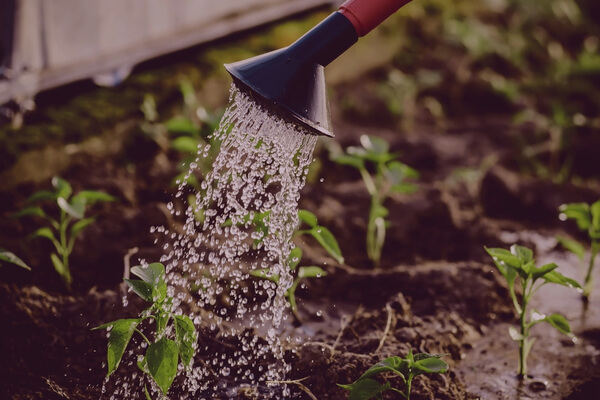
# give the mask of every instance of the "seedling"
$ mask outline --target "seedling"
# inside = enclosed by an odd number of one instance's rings
[[[52,178],[53,191],[43,190],[35,193],[27,199],[27,203],[31,205],[14,214],[14,217],[32,216],[41,218],[46,221],[47,226],[40,228],[31,234],[29,238],[45,238],[52,242],[56,251],[50,254],[51,262],[69,291],[71,289],[72,277],[70,270],[69,259],[76,240],[83,230],[94,222],[96,218],[85,218],[86,207],[93,203],[101,201],[115,201],[114,197],[99,191],[83,190],[74,195],[71,185],[65,180],[56,176]],[[59,210],[55,208],[47,212],[39,205],[48,201],[52,201]],[[58,218],[52,217],[50,213],[55,213],[59,212]]]
[[[389,153],[389,144],[381,138],[363,135],[360,139],[361,147],[348,147],[345,154],[333,157],[334,162],[344,165],[348,165],[358,169],[371,197],[371,204],[369,215],[366,239],[367,255],[377,269],[380,264],[382,249],[385,241],[386,229],[389,224],[386,218],[390,212],[384,205],[385,200],[393,193],[412,193],[417,190],[415,185],[405,181],[418,177],[418,172],[397,160],[397,154]],[[369,173],[369,165],[374,166],[374,174]]]
[[[579,229],[587,233],[590,243],[590,257],[584,281],[582,294],[584,301],[588,301],[593,285],[593,278],[592,274],[595,264],[595,260],[597,255],[600,250],[600,199],[594,203],[590,205],[586,203],[576,203],[564,204],[559,208],[560,212],[559,218],[562,220],[571,219],[575,220]],[[583,263],[585,256],[585,250],[584,246],[577,242],[565,237],[558,237],[559,242],[567,249],[579,257]]]
[[[497,268],[507,281],[511,298],[515,309],[519,317],[520,331],[513,327],[509,327],[509,334],[512,339],[519,342],[519,377],[524,378],[527,373],[527,359],[535,340],[531,335],[531,328],[540,322],[546,322],[562,333],[575,340],[569,324],[565,317],[559,314],[552,314],[547,316],[533,309],[528,317],[528,306],[535,292],[544,285],[551,283],[573,288],[581,289],[580,285],[574,280],[566,277],[555,270],[559,267],[554,262],[536,268],[532,250],[515,244],[510,247],[510,251],[502,248],[486,248],[487,253],[492,257]],[[520,302],[517,298],[515,284],[518,280],[522,291]]]
[[[159,263],[151,263],[147,267],[137,266],[131,268],[131,272],[142,280],[124,279],[130,288],[140,297],[151,304],[138,318],[122,319],[107,323],[92,330],[105,329],[109,330],[107,359],[108,363],[107,378],[117,369],[134,332],[138,333],[147,344],[147,348],[144,356],[138,356],[138,367],[156,384],[165,396],[177,375],[179,362],[186,368],[190,368],[196,349],[198,337],[194,324],[188,316],[174,314],[173,299],[167,295],[167,285],[165,279],[165,267]],[[143,321],[152,321],[156,328],[153,342],[139,329]],[[149,392],[145,386],[146,398],[150,398]]]
[[[317,218],[312,212],[305,210],[299,210],[298,213],[300,224],[299,228],[303,225],[308,225],[308,229],[299,229],[294,232],[293,237],[297,238],[303,235],[311,235],[338,263],[342,264],[344,260],[337,241],[331,232],[326,228],[318,224]],[[299,266],[303,255],[303,250],[299,247],[294,247],[291,251],[288,260],[288,265],[293,274],[297,271],[296,276],[291,286],[286,290],[286,297],[290,303],[290,307],[297,321],[301,321],[298,313],[295,292],[301,280],[308,278],[315,278],[326,275],[326,271],[317,266]],[[251,272],[253,276],[270,280],[278,285],[280,276],[267,269],[258,269]],[[267,226],[264,223],[263,218],[267,217],[267,214],[261,214],[261,218],[255,222],[257,229],[263,233],[262,238],[266,233]]]
[[[439,374],[444,373],[448,370],[448,364],[440,359],[447,354],[438,354],[420,353],[413,355],[412,350],[410,350],[406,358],[401,358],[397,356],[388,358],[376,364],[370,368],[357,380],[353,383],[347,385],[337,384],[341,387],[350,391],[348,400],[358,400],[383,399],[383,392],[390,391],[400,394],[404,398],[410,400],[412,380],[416,376],[428,373],[435,373]],[[381,374],[389,374],[400,377],[405,386],[405,391],[392,387],[388,380],[383,384],[372,378]]]
[[[7,262],[28,270],[32,269],[21,259],[13,253],[1,248],[0,249],[0,267],[2,266],[2,262]]]

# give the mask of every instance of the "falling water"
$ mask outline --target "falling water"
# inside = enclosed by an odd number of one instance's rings
[[[287,318],[285,292],[294,282],[288,267],[288,257],[293,247],[292,234],[298,223],[297,214],[299,191],[303,187],[317,137],[304,129],[275,115],[233,86],[230,102],[219,127],[210,138],[210,142],[221,147],[210,172],[204,176],[200,189],[189,197],[190,187],[181,182],[174,200],[168,207],[174,216],[185,215],[183,228],[156,228],[167,240],[162,261],[167,268],[171,294],[175,296],[177,307],[192,318],[200,334],[194,366],[183,378],[181,398],[207,399],[219,392],[225,398],[234,398],[236,387],[266,387],[266,382],[283,380],[289,368],[284,361],[284,344],[279,336],[281,322]],[[191,164],[187,177],[197,173],[211,152],[210,144],[200,148],[195,162]],[[269,275],[279,275],[279,283],[253,277],[250,272],[267,269]],[[272,397],[281,398],[286,388],[282,385],[277,389],[269,389]]]

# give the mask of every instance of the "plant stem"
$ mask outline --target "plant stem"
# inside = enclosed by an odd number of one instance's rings
[[[595,264],[595,259],[597,254],[600,249],[600,244],[597,240],[592,240],[591,247],[591,251],[590,260],[588,268],[584,282],[583,297],[586,302],[589,298],[593,284],[593,279],[592,272],[594,268]]]
[[[522,338],[519,342],[519,371],[518,375],[521,380],[526,376],[527,370],[527,363],[525,351],[526,350],[527,332],[527,323],[526,319],[527,307],[527,302],[529,295],[527,292],[527,281],[525,281],[523,287],[523,295],[520,316],[520,333]]]
[[[61,250],[62,261],[64,269],[64,276],[62,277],[67,287],[68,291],[71,291],[71,276],[69,266],[69,253],[67,235],[67,231],[68,225],[71,219],[67,217],[65,212],[61,210],[60,238]]]
[[[413,376],[414,375],[410,374],[409,375],[406,382],[407,389],[406,398],[408,400],[410,400],[411,389],[411,385]]]

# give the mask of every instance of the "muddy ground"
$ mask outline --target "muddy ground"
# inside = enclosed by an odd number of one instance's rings
[[[565,252],[554,239],[557,234],[583,239],[572,223],[558,220],[558,206],[568,202],[593,202],[600,198],[597,151],[600,146],[597,130],[590,128],[579,131],[568,154],[542,148],[536,155],[553,175],[552,158],[573,159],[571,180],[532,173],[532,164],[523,161],[523,138],[538,137],[531,125],[514,126],[513,113],[529,104],[511,104],[474,76],[459,85],[446,79],[465,66],[461,57],[441,60],[432,55],[415,61],[430,67],[439,66],[445,79],[421,97],[433,96],[446,108],[442,118],[418,100],[411,114],[395,114],[378,91],[388,70],[380,67],[362,74],[358,83],[336,82],[330,93],[336,139],[319,139],[309,180],[303,189],[299,207],[313,211],[336,236],[346,261],[340,266],[312,242],[301,243],[307,262],[324,267],[328,275],[307,281],[297,294],[302,325],[287,324],[281,333],[299,336],[303,341],[286,352],[291,368],[288,379],[299,380],[319,400],[347,399],[347,393],[335,383],[350,383],[382,358],[414,352],[447,353],[449,373],[415,378],[412,399],[596,399],[600,389],[600,278],[586,307],[575,290],[544,288],[533,304],[544,313],[560,312],[567,317],[578,339],[576,344],[547,326],[537,326],[534,331],[537,340],[529,362],[531,378],[517,379],[517,344],[508,337],[508,326],[518,323],[505,284],[482,247],[507,247],[516,242],[534,249],[539,262],[556,262],[564,274],[581,281],[583,274],[577,258]],[[162,254],[149,227],[181,224],[166,209],[176,190],[173,184],[182,156],[144,134],[139,115],[108,127],[102,135],[62,147],[52,144],[35,154],[23,152],[20,159],[43,160],[54,157],[57,161],[36,168],[55,170],[76,189],[103,190],[119,199],[115,203],[96,204],[89,212],[99,219],[84,232],[72,255],[73,292],[67,293],[48,259],[49,243],[26,239],[38,226],[35,220],[9,218],[35,190],[49,189],[49,181],[12,179],[9,186],[0,186],[0,245],[22,256],[34,269],[30,272],[4,265],[0,282],[0,354],[0,399],[87,399],[110,398],[101,393],[105,373],[106,335],[89,329],[107,321],[136,314],[141,305],[135,302],[124,308],[122,278],[128,252],[137,247],[130,260],[157,260]],[[384,137],[403,162],[419,171],[418,192],[388,198],[389,226],[380,269],[375,269],[366,256],[365,243],[369,197],[358,172],[330,161],[331,147],[356,145],[363,134]],[[214,394],[214,398],[251,398],[233,385],[226,394]],[[290,384],[294,399],[311,398],[298,385]],[[403,57],[394,61],[411,73]],[[21,170],[6,168],[2,171],[5,177]]]

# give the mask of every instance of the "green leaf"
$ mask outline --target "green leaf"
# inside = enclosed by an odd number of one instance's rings
[[[523,263],[524,264],[531,262],[533,259],[533,251],[523,246],[513,244],[510,249],[511,253],[519,258]]]
[[[68,273],[68,272],[65,267],[65,266],[58,256],[54,253],[51,253],[50,256],[54,267],[57,272],[61,277],[66,278]]]
[[[161,302],[166,298],[167,290],[167,286],[165,280],[165,269],[162,263],[151,263],[146,267],[136,266],[131,269],[131,273],[137,276],[152,287],[152,299],[148,301],[157,302]],[[145,288],[143,293],[146,293]],[[141,296],[137,291],[136,293]]]
[[[362,135],[360,138],[360,142],[363,147],[368,151],[373,154],[383,155],[389,153],[389,145],[387,141],[379,137],[367,135]]]
[[[270,269],[264,268],[266,269],[259,269],[253,270],[250,272],[250,276],[251,275],[258,278],[267,279],[275,283],[279,283],[279,278],[281,277],[277,274],[270,274]]]
[[[418,178],[419,174],[416,170],[398,161],[392,161],[387,166],[388,173],[387,175],[392,187],[397,186],[402,186],[403,182],[408,178]]]
[[[590,206],[590,211],[592,219],[592,225],[593,229],[597,232],[600,232],[600,200],[598,200]]]
[[[576,281],[570,278],[566,277],[560,273],[554,270],[544,275],[543,278],[546,282],[553,283],[572,288],[581,289],[581,285]]]
[[[97,220],[94,218],[86,218],[80,220],[73,224],[70,230],[71,236],[73,237],[77,237],[80,232]]]
[[[83,218],[85,209],[85,203],[81,201],[77,201],[71,204],[63,197],[59,197],[57,200],[57,203],[61,210],[62,210],[66,213],[74,218],[79,219]]]
[[[26,199],[27,204],[28,203],[32,203],[40,201],[49,200],[55,200],[56,198],[56,193],[50,191],[44,190],[35,193]]]
[[[592,222],[590,216],[590,208],[588,204],[584,203],[571,203],[561,205],[559,209],[561,213],[560,216],[561,219],[574,219],[576,222],[580,230],[584,231],[588,230]]]
[[[307,210],[298,210],[298,216],[300,221],[304,223],[305,223],[311,227],[316,227],[318,224],[318,220],[315,214]]]
[[[585,254],[585,249],[580,243],[576,241],[563,236],[556,236],[557,241],[566,249],[574,254],[578,257],[583,261]]]
[[[180,357],[182,362],[186,368],[189,367],[194,356],[195,351],[194,347],[197,341],[197,335],[195,327],[192,321],[189,317],[181,315],[173,315],[176,335],[176,341]]]
[[[31,239],[39,237],[46,238],[53,242],[57,241],[56,240],[56,239],[53,232],[50,228],[46,227],[44,227],[38,229],[29,235],[28,238]]]
[[[46,217],[46,215],[42,208],[35,206],[30,206],[32,207],[27,207],[22,209],[15,213],[11,214],[12,219],[13,218],[20,218],[26,216],[38,216],[44,218]]]
[[[175,150],[182,153],[186,153],[194,155],[198,152],[199,140],[195,138],[187,136],[181,136],[171,141],[171,147]]]
[[[542,266],[543,267],[537,268],[533,267],[532,270],[532,275],[533,281],[535,281],[541,277],[542,277],[548,273],[558,268],[558,267],[559,266],[554,263],[550,263]]]
[[[73,197],[72,201],[78,201],[76,202],[82,201],[86,204],[91,204],[95,202],[112,202],[118,200],[114,197],[104,192],[100,191],[82,190],[77,194]]]
[[[526,339],[526,337],[521,334],[514,326],[510,326],[508,329],[509,335],[513,341],[521,341]]]
[[[146,353],[146,359],[149,372],[156,383],[165,395],[169,389],[173,382],[177,373],[178,357],[178,348],[176,342],[164,337],[149,346]]]
[[[485,247],[486,252],[492,257],[496,265],[502,274],[506,277],[506,267],[511,267],[516,269],[520,269],[523,263],[521,259],[520,259],[509,251],[505,249],[499,248],[489,248]]]
[[[299,247],[294,247],[291,251],[289,256],[288,258],[289,262],[289,267],[292,271],[293,270],[297,267],[301,260],[303,255],[303,250]]]
[[[105,324],[92,329],[94,330],[111,328],[108,339],[108,349],[107,356],[108,370],[107,377],[111,375],[118,367],[125,351],[137,326],[141,321],[141,319],[123,319]]]
[[[66,199],[67,198],[72,194],[72,188],[70,184],[65,180],[57,176],[54,176],[51,181],[52,185],[55,189],[57,198],[61,197]]]
[[[354,167],[360,170],[365,168],[364,163],[364,161],[359,157],[352,155],[340,155],[333,158],[333,161],[338,164],[342,165],[346,165]]]
[[[152,284],[139,280],[124,279],[127,284],[131,287],[134,292],[144,300],[148,302],[154,302],[154,298],[153,294],[154,292],[154,288]]]
[[[448,369],[448,364],[436,356],[427,358],[414,362],[413,367],[413,372],[416,372],[415,375],[426,373],[445,373]]]
[[[379,394],[389,390],[391,386],[389,382],[382,384],[370,378],[361,379],[352,384],[348,385],[337,384],[341,387],[350,391],[349,395],[348,400],[368,400],[373,398]]]
[[[193,136],[197,136],[200,130],[194,123],[192,120],[183,116],[176,116],[167,121],[165,125],[168,131],[174,133],[182,133],[187,134]]]
[[[547,322],[560,332],[568,336],[572,336],[573,335],[569,324],[565,317],[559,314],[553,314],[543,319]]]
[[[526,363],[526,361],[531,350],[536,340],[535,338],[532,338],[524,340],[524,359]]]
[[[338,242],[333,235],[327,228],[321,226],[317,226],[308,231],[317,241],[338,263],[342,264],[344,263],[344,259],[341,253]]]
[[[32,269],[21,259],[13,253],[1,248],[0,249],[0,261],[8,262],[11,263],[28,270]]]
[[[327,273],[321,268],[317,266],[305,266],[299,268],[298,277],[299,278],[312,278],[319,277],[327,275]]]
[[[371,367],[360,376],[359,380],[362,380],[366,378],[369,378],[378,374],[386,372],[399,372],[403,375],[407,375],[407,362],[399,357],[395,356],[384,359]]]

